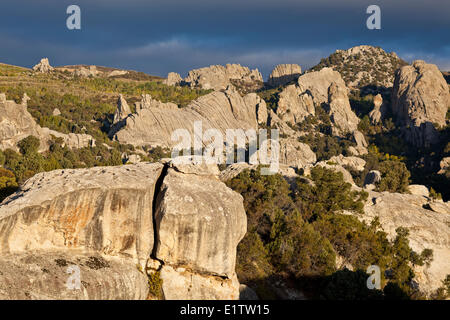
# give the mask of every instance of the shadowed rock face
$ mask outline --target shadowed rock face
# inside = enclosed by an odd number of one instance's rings
[[[433,125],[444,126],[446,122],[445,119],[447,111],[450,106],[450,97],[449,88],[442,74],[435,65],[418,60],[414,62],[412,66],[407,66],[403,67],[397,71],[394,84],[392,100],[392,111],[396,115],[398,124],[407,128],[406,133],[406,138],[412,143],[417,146],[426,146],[438,142],[438,134]]]
[[[296,64],[280,64],[275,67],[271,73],[268,80],[268,84],[273,87],[281,86],[286,84],[297,79],[301,75],[302,71],[300,66]]]
[[[27,181],[21,190],[6,199],[0,206],[0,299],[145,299],[148,293],[147,277],[142,270],[148,270],[149,274],[158,270],[163,280],[163,296],[167,299],[236,299],[239,295],[239,284],[234,271],[237,245],[246,232],[246,217],[241,196],[227,187],[217,177],[218,169],[193,165],[175,165],[169,162],[164,165],[160,163],[142,163],[117,167],[99,167],[88,169],[60,170],[38,174]],[[75,265],[81,268],[82,289],[75,292],[68,290],[65,284],[69,276],[65,273],[68,265]],[[156,270],[145,267],[156,263],[161,264]],[[21,270],[24,274],[16,274],[9,270]],[[182,292],[183,284],[190,284]],[[188,290],[189,286],[198,290]]]

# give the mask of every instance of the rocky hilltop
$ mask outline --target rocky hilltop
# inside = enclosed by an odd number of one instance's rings
[[[10,299],[144,299],[149,298],[182,299],[236,299],[239,295],[239,286],[234,269],[236,258],[236,246],[246,232],[246,218],[241,196],[228,188],[217,177],[218,168],[187,165],[176,165],[168,163],[144,163],[119,167],[101,167],[89,169],[61,170],[36,175],[25,183],[19,191],[8,198],[0,206],[0,297]],[[66,287],[67,278],[66,269],[73,264],[81,269],[81,289],[72,291]],[[148,280],[160,283],[157,292],[149,292]]]
[[[401,59],[393,52],[389,53],[385,52],[382,48],[365,45],[361,45],[345,50],[337,50],[327,58],[322,59],[319,64],[312,68],[314,70],[319,70],[325,67],[330,67],[339,72],[342,76],[348,86],[352,88],[363,88],[364,86],[371,85],[388,88],[393,86],[395,71],[402,66],[408,64]]]

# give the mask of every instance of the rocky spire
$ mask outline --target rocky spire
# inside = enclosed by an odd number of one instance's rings
[[[48,73],[53,71],[54,69],[49,63],[49,62],[48,58],[42,58],[38,64],[33,67],[33,71],[43,73]]]
[[[117,104],[117,108],[115,112],[114,117],[113,123],[115,124],[119,122],[125,118],[130,114],[131,114],[131,110],[122,94],[120,94],[118,100]]]

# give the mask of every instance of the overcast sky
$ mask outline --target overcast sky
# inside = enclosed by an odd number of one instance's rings
[[[29,67],[37,63],[41,57],[48,57],[52,65],[93,64],[142,71],[150,74],[164,76],[171,71],[179,72],[184,76],[188,70],[213,64],[238,63],[259,69],[266,79],[274,65],[281,63],[298,63],[305,69],[314,65],[337,49],[343,49],[362,44],[380,46],[387,51],[393,51],[407,61],[422,59],[436,64],[443,70],[450,70],[450,0],[389,0],[383,1],[369,0],[164,0],[2,0],[0,7],[0,62]],[[81,7],[81,30],[71,31],[66,28],[66,9],[72,3]],[[366,25],[366,9],[372,3],[381,7],[381,30],[367,30]]]

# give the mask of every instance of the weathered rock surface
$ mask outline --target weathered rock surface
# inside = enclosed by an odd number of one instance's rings
[[[280,163],[286,165],[296,168],[303,168],[309,165],[315,164],[317,160],[316,155],[307,144],[299,142],[296,138],[282,138],[279,140],[280,144]]]
[[[347,93],[348,89],[344,86],[339,85],[334,81],[330,86],[328,92],[328,105],[330,117],[331,120],[334,125],[332,129],[334,135],[340,135],[351,132],[354,132],[357,128],[359,122],[359,118],[356,115],[351,109],[351,108]]]
[[[384,193],[369,192],[369,197],[364,209],[365,214],[358,217],[369,222],[374,218],[378,217],[382,227],[390,239],[395,238],[396,234],[395,229],[399,227],[407,227],[410,233],[409,238],[411,248],[415,251],[420,254],[423,249],[433,249],[433,259],[429,266],[418,267],[415,269],[416,279],[419,284],[419,289],[429,294],[442,286],[442,281],[450,272],[450,234],[450,212],[444,213],[439,213],[425,209],[429,200],[422,196],[382,192]]]
[[[408,186],[408,190],[411,194],[419,196],[428,197],[429,195],[429,191],[427,187],[423,185],[419,185],[415,184],[417,185],[410,185]]]
[[[368,144],[365,138],[363,133],[357,130],[353,132],[352,140],[356,143],[356,147],[352,146],[349,147],[349,151],[354,155],[363,155],[368,153],[367,146],[368,148]]]
[[[180,74],[173,72],[169,72],[171,73],[168,73],[167,79],[163,80],[164,84],[171,86],[179,85],[181,83],[182,79],[180,75]]]
[[[356,171],[363,171],[366,164],[366,161],[358,157],[350,156],[352,157],[346,157],[341,154],[341,155],[331,157],[328,161],[329,162],[335,163],[342,166],[347,166],[351,168]]]
[[[49,59],[47,58],[42,58],[38,64],[33,67],[33,71],[43,73],[48,73],[53,71],[54,69],[49,63]]]
[[[230,165],[224,170],[220,172],[219,177],[221,181],[225,182],[230,180],[237,176],[242,172],[247,169],[252,170],[256,170],[258,167],[258,165],[251,165],[247,163],[235,163]],[[289,182],[293,181],[298,176],[293,168],[285,165],[280,165],[278,173],[280,174]]]
[[[96,69],[98,68],[95,66],[90,66],[87,68],[83,66],[83,67],[80,68],[75,70],[74,73],[75,76],[84,77],[95,77],[102,73]]]
[[[0,240],[0,253],[17,253],[40,249],[51,250],[77,249],[92,250],[109,255],[124,255],[134,259],[135,263],[147,259],[151,252],[154,243],[152,216],[152,203],[157,180],[162,172],[163,165],[158,164],[139,164],[132,166],[110,167],[99,167],[88,169],[73,169],[57,170],[47,173],[39,173],[25,183],[19,192],[4,200],[0,208]]]
[[[238,64],[228,64],[225,66],[217,65],[213,65],[209,67],[202,68],[189,71],[188,75],[184,80],[185,83],[192,87],[200,87],[204,89],[222,90],[227,88],[231,84],[233,80],[241,82],[244,84],[262,83],[263,79],[260,73],[257,69],[251,70],[247,67],[244,67]]]
[[[306,117],[310,115],[315,116],[315,109],[313,99],[311,95],[306,91],[302,91],[298,86],[294,85],[289,85],[279,94],[279,98],[278,105],[276,112],[278,117],[284,121],[292,124],[293,125],[297,123],[302,122]]]
[[[236,274],[230,279],[209,275],[204,275],[190,272],[190,271],[182,267],[174,268],[170,266],[164,266],[160,271],[162,282],[162,292],[166,300],[186,300],[186,296],[193,300],[235,300],[239,299],[239,283]]]
[[[319,71],[311,72],[305,74],[299,77],[298,82],[298,86],[301,92],[310,95],[315,105],[324,106],[330,116],[333,126],[333,134],[338,135],[355,131],[359,122],[358,118],[351,109],[348,97],[348,90],[340,74],[330,68],[324,68]]]
[[[252,129],[256,130],[258,121],[257,117],[258,109],[264,118],[264,111],[265,103],[253,93],[243,97],[230,86],[225,92],[212,92],[193,101],[185,108],[176,108],[174,104],[168,103],[164,104],[155,100],[145,107],[137,108],[136,112],[127,117],[122,125],[111,130],[110,135],[122,143],[131,144],[138,146],[148,145],[155,146],[172,147],[180,142],[176,140],[172,141],[172,133],[178,129],[186,129],[193,140],[194,134],[194,122],[201,121],[203,132],[213,128],[219,130],[225,138],[227,129],[240,129],[244,130]]]
[[[61,113],[59,109],[57,108],[55,108],[52,113],[53,116],[57,116],[61,115]]]
[[[406,137],[407,140],[417,146],[428,146],[439,141],[438,133],[434,125],[443,126],[447,123],[445,119],[447,111],[450,107],[450,94],[448,86],[437,66],[419,60],[414,62],[412,66],[407,66],[403,67],[396,72],[392,98],[392,110],[397,119],[398,124],[405,127]]]
[[[206,168],[192,164],[177,164],[170,162],[165,164],[157,163],[142,163],[117,167],[99,167],[88,169],[60,170],[37,174],[26,182],[17,193],[6,199],[0,206],[0,298],[19,299],[146,299],[149,292],[148,280],[143,271],[152,272],[159,271],[162,282],[163,298],[168,299],[239,299],[239,284],[234,270],[236,258],[236,247],[246,232],[246,217],[241,196],[227,187],[218,178],[218,169]],[[81,290],[67,290],[67,266],[79,266],[81,273]]]
[[[131,110],[127,102],[124,98],[122,94],[120,94],[117,103],[117,108],[114,114],[113,124],[114,123],[115,124],[121,121],[126,118],[130,113],[131,115]]]
[[[17,143],[21,140],[31,135],[37,137],[41,143],[39,151],[43,151],[47,150],[49,142],[52,138],[52,136],[63,138],[64,144],[71,148],[79,148],[94,145],[95,141],[92,136],[85,134],[76,134],[72,133],[68,134],[64,134],[47,128],[43,128],[38,125],[27,109],[28,96],[25,94],[20,105],[11,100],[6,100],[6,97],[3,93],[0,97],[0,149],[3,150],[9,148],[16,150],[18,150]]]
[[[301,67],[297,64],[280,64],[275,67],[271,73],[268,80],[268,84],[273,87],[276,87],[284,85],[290,82],[298,79],[302,72]]]
[[[51,251],[30,251],[25,253],[0,255],[0,300],[7,300],[88,300],[142,300],[147,298],[148,292],[148,279],[143,273],[139,272],[134,263],[113,257],[100,255],[96,253]],[[79,287],[69,287],[68,282],[76,286],[76,282],[70,282],[71,266],[78,266],[80,278]]]
[[[164,180],[157,200],[155,213],[157,240],[155,256],[166,263],[175,266],[182,266],[203,273],[226,277],[230,279],[234,276],[234,269],[236,258],[236,246],[246,233],[246,214],[244,209],[242,196],[230,189],[215,176],[197,176],[180,172],[173,168],[169,168]]]

